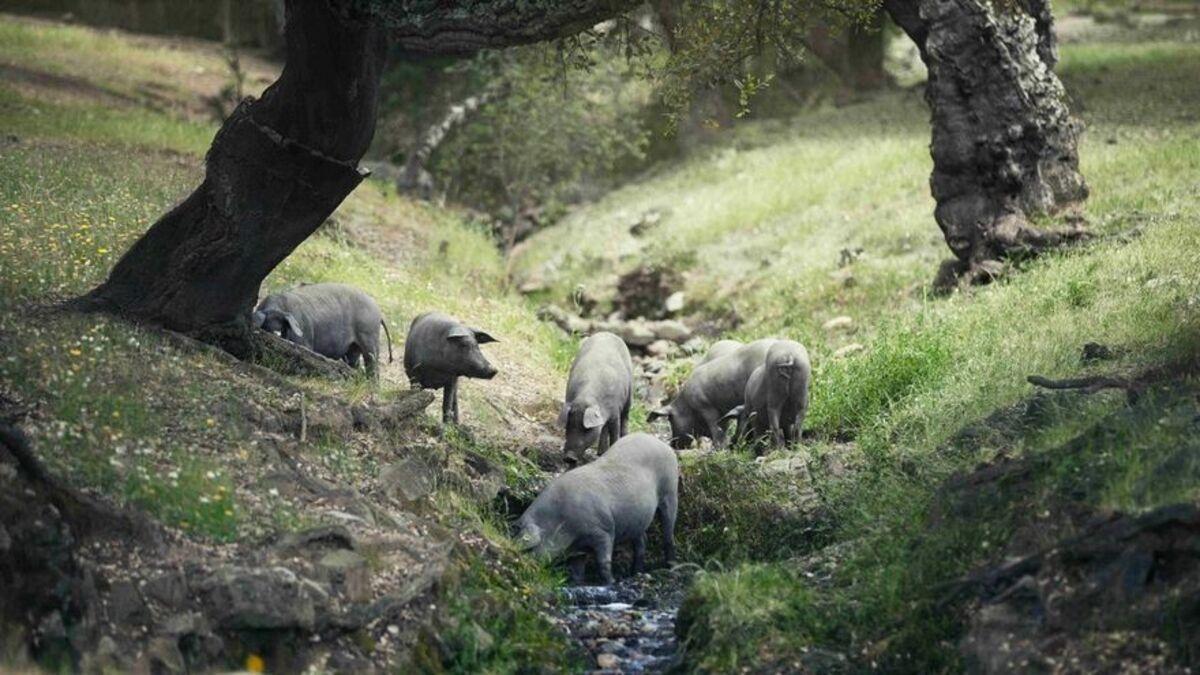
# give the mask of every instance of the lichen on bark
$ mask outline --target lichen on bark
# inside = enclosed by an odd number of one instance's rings
[[[955,258],[942,268],[942,282],[962,276],[974,280],[988,280],[998,271],[1000,261],[1079,239],[1086,234],[1079,225],[1051,231],[1034,227],[1033,218],[1058,215],[1084,202],[1089,191],[1078,167],[1078,144],[1083,124],[1069,112],[1065,90],[1052,69],[1057,60],[1048,1],[1032,0],[1001,7],[981,0],[890,0],[884,5],[897,23],[917,43],[929,71],[926,98],[931,110],[933,133],[931,149],[934,165],[930,186],[937,204],[934,215]]]

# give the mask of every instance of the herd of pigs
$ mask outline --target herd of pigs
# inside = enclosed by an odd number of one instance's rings
[[[565,400],[557,423],[565,430],[564,455],[578,463],[588,448],[595,447],[599,458],[557,476],[540,494],[516,523],[519,540],[523,547],[547,558],[569,552],[592,553],[605,585],[612,583],[612,555],[614,544],[633,543],[633,573],[643,569],[647,530],[657,513],[661,522],[666,561],[672,561],[678,498],[679,471],[675,451],[707,437],[717,449],[730,443],[729,426],[737,422],[732,442],[781,447],[799,439],[807,407],[811,367],[805,347],[791,340],[762,339],[746,344],[729,339],[714,343],[670,404],[648,414],[648,420],[666,417],[671,429],[670,445],[647,433],[626,433],[634,392],[634,372],[629,349],[617,335],[601,331],[583,340],[569,373]],[[388,336],[388,353],[391,360],[390,334],[375,301],[360,290],[341,284],[305,284],[264,298],[252,316],[254,326],[355,368],[361,362],[369,375],[378,378],[381,327]],[[457,380],[461,377],[490,379],[498,373],[479,348],[496,339],[445,314],[430,312],[414,318],[404,342],[404,368],[414,387],[443,390],[442,423],[458,422]],[[586,556],[577,555],[568,559],[572,581],[582,582]]]

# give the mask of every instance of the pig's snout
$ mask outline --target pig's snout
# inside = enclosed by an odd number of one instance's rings
[[[484,379],[489,380],[493,378],[497,375],[498,371],[497,369],[489,364],[486,364],[484,368],[481,371],[481,378]]]

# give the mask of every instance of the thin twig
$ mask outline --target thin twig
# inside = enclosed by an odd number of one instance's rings
[[[302,392],[300,395],[300,414],[301,420],[299,440],[302,444],[306,442],[307,436],[307,417],[306,412],[305,397]]]

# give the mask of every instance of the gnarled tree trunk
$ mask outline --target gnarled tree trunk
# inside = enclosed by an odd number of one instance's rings
[[[206,179],[188,198],[154,224],[117,263],[106,282],[79,301],[83,307],[106,310],[200,336],[244,356],[249,345],[246,314],[255,302],[262,280],[333,212],[364,177],[357,167],[374,134],[379,76],[386,57],[386,34],[380,25],[323,0],[288,0],[286,21],[287,61],[280,78],[257,100],[245,99],[220,128],[206,157]]]
[[[932,112],[933,136],[930,150],[935,164],[930,184],[936,203],[935,218],[956,258],[944,264],[938,283],[949,284],[962,275],[974,280],[987,280],[998,268],[997,261],[1078,239],[1085,234],[1081,228],[1042,230],[1031,225],[1032,216],[1057,214],[1086,200],[1088,189],[1078,167],[1077,145],[1082,126],[1067,110],[1065,90],[1053,71],[1057,58],[1049,0],[1026,0],[1005,8],[980,0],[886,0],[884,6],[897,24],[916,42],[929,72],[926,96]]]
[[[364,177],[357,166],[375,131],[378,86],[389,39],[402,50],[415,53],[465,54],[479,49],[535,42],[578,32],[633,6],[636,0],[563,0],[548,4],[511,0],[471,2],[403,2],[399,0],[285,0],[286,65],[279,79],[257,100],[245,100],[222,125],[207,155],[205,181],[183,202],[160,219],[118,262],[105,283],[73,303],[79,309],[106,311],[193,335],[245,358],[253,350],[248,317],[263,279],[325,220]]]

